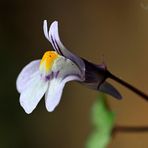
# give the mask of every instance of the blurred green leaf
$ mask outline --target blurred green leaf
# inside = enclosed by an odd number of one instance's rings
[[[91,115],[92,123],[94,127],[93,131],[88,140],[86,146],[86,148],[106,148],[111,138],[112,128],[113,130],[115,118],[115,114],[109,110],[108,105],[107,107],[106,99],[105,95],[101,94],[100,94],[93,106]]]

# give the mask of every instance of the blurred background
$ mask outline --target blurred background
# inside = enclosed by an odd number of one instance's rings
[[[102,57],[104,54],[104,60],[108,67],[112,72],[148,93],[148,16],[148,0],[103,0],[60,0],[50,0],[34,1],[17,0],[9,1],[1,0],[0,7],[0,62],[1,66],[0,101],[0,148],[30,148],[34,147],[39,148],[81,148],[85,146],[85,143],[91,131],[90,114],[91,107],[96,98],[98,93],[83,86],[75,82],[68,83],[65,88],[60,104],[53,113],[48,113],[45,108],[43,98],[32,114],[28,115],[25,113],[19,104],[19,95],[16,90],[16,78],[22,68],[32,60],[41,58],[45,51],[52,48],[50,44],[44,37],[42,28],[43,20],[47,19],[49,23],[55,20],[59,21],[61,39],[68,48],[75,53],[89,60],[98,64],[102,62]],[[148,104],[140,98],[128,90],[117,84],[112,82],[120,91],[125,99],[119,101],[109,96],[107,97],[111,108],[117,115],[116,122],[119,125],[144,126],[148,125]],[[118,133],[111,141],[109,148],[148,148],[148,133]]]

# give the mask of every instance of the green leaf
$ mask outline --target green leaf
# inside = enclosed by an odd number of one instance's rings
[[[101,94],[100,94],[93,106],[92,109],[91,120],[92,118],[92,123],[94,127],[93,131],[88,140],[86,146],[86,148],[106,148],[111,138],[111,135],[113,127],[114,127],[115,115],[114,113],[110,111],[106,103],[106,99],[105,95]]]

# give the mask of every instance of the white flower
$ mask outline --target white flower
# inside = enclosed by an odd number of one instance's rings
[[[109,83],[105,82],[105,80],[107,77],[106,73],[106,69],[101,66],[96,65],[89,62],[75,55],[65,48],[61,41],[59,37],[58,28],[58,22],[56,21],[52,23],[48,31],[47,21],[45,19],[43,26],[44,34],[47,39],[52,45],[55,51],[46,51],[41,60],[36,60],[31,62],[23,68],[18,77],[16,83],[18,92],[20,93],[20,103],[26,113],[30,113],[34,110],[41,99],[45,95],[45,101],[46,107],[49,112],[53,111],[60,101],[64,86],[68,82],[74,80],[80,81],[80,82],[85,84],[94,89],[106,92],[118,98],[121,97],[117,90],[112,87]]]

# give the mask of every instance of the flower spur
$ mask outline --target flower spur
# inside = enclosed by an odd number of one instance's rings
[[[20,103],[26,113],[30,113],[34,110],[41,99],[45,95],[45,103],[46,107],[49,112],[53,111],[60,101],[64,86],[67,82],[75,80],[79,82],[88,86],[89,88],[101,91],[111,95],[117,99],[121,99],[120,93],[110,84],[105,79],[110,78],[129,88],[131,90],[146,99],[148,98],[145,94],[131,85],[110,73],[104,65],[97,65],[77,56],[69,51],[63,44],[60,39],[58,31],[58,22],[54,21],[48,30],[47,20],[44,20],[43,27],[44,34],[46,38],[52,45],[55,51],[46,51],[41,60],[36,60],[31,62],[23,68],[18,77],[16,83],[17,89],[20,94]]]

